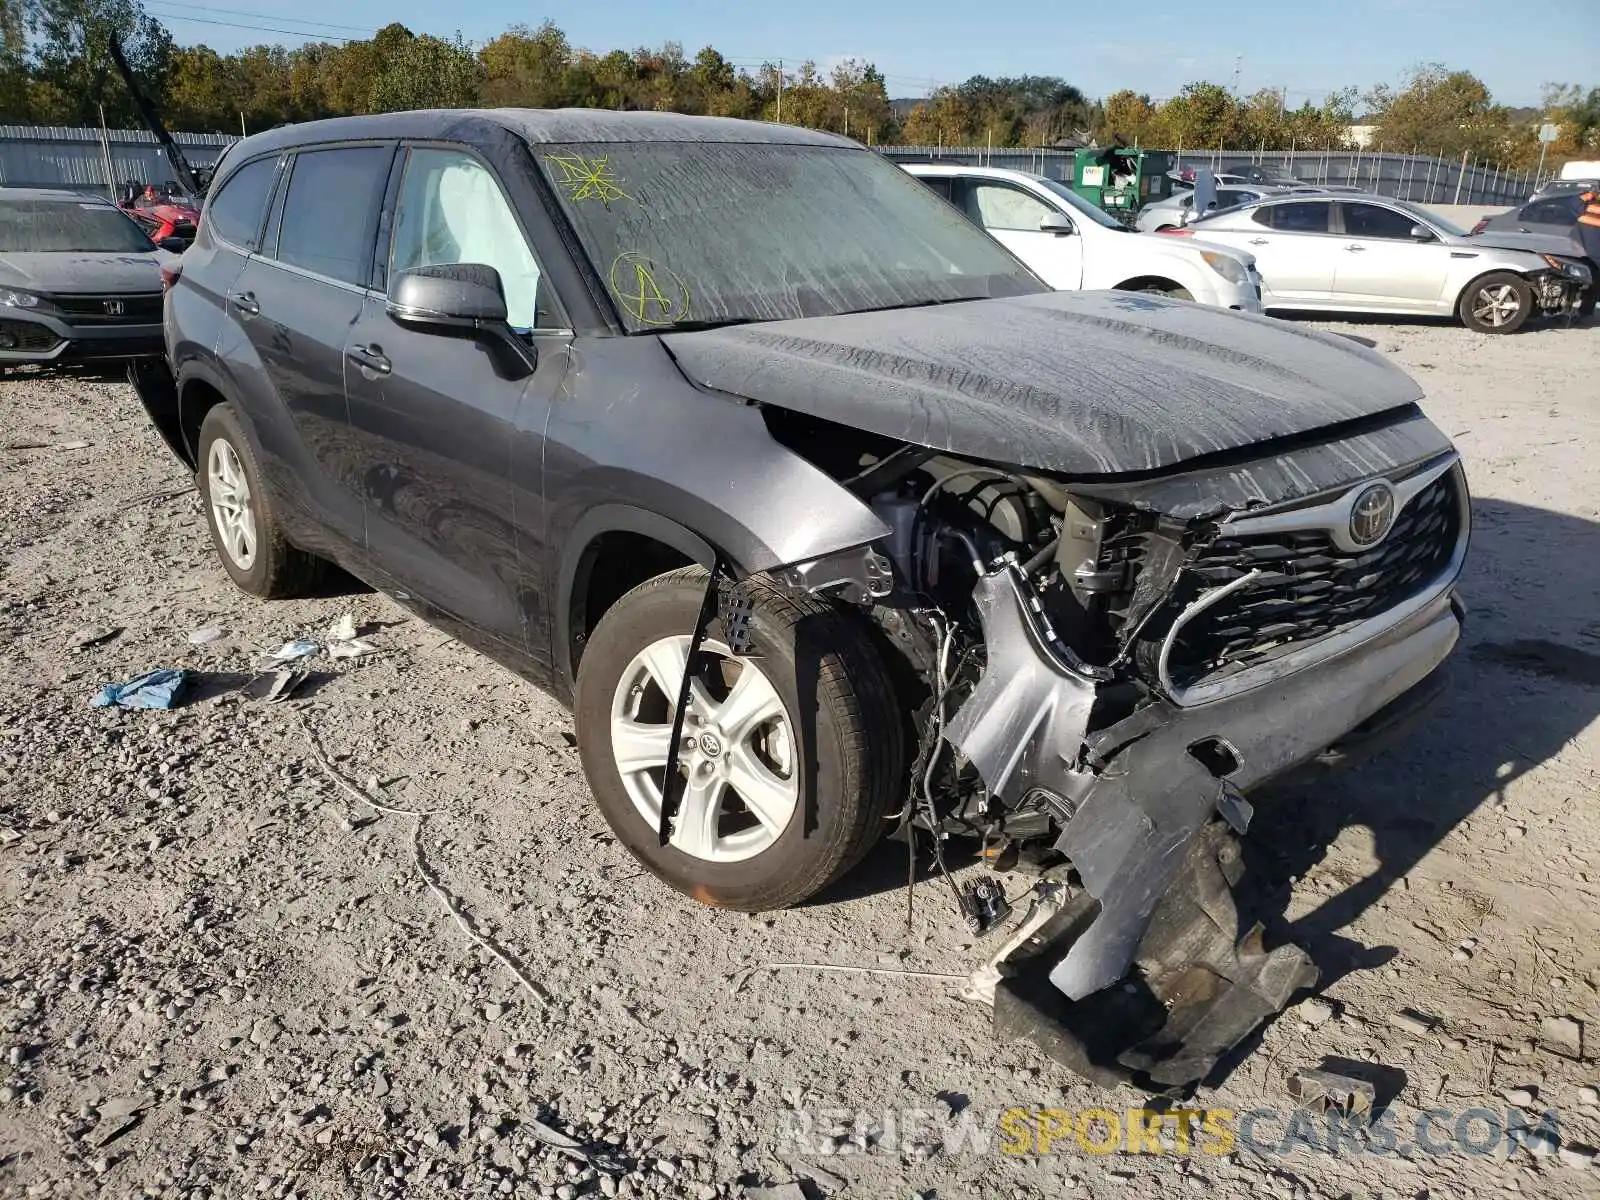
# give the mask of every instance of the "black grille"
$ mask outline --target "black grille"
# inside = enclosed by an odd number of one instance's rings
[[[1365,553],[1349,554],[1337,549],[1323,532],[1281,533],[1216,539],[1194,551],[1183,572],[1189,599],[1258,570],[1264,572],[1256,581],[1201,612],[1180,630],[1167,663],[1175,681],[1181,685],[1217,671],[1246,668],[1284,645],[1310,641],[1386,611],[1419,593],[1440,576],[1452,558],[1461,530],[1453,469],[1423,489],[1402,509],[1385,541]]]
[[[47,327],[30,322],[0,320],[0,350],[36,352],[52,350],[62,340]]]
[[[162,319],[162,296],[160,292],[135,295],[53,295],[50,302],[77,324],[159,324]],[[121,305],[122,312],[118,313],[107,312],[107,304]]]

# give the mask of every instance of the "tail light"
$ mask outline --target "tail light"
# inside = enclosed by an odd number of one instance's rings
[[[1174,227],[1157,230],[1158,233],[1169,236],[1184,237],[1193,237],[1194,233],[1193,229]]]
[[[170,265],[162,265],[159,269],[161,284],[161,289],[163,293],[170,291],[177,283],[181,275],[182,265],[181,261]]]
[[[1468,233],[1474,235],[1481,233],[1487,228],[1488,222],[1488,217],[1480,218]]]

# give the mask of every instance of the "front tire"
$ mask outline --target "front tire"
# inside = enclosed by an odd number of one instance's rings
[[[670,843],[662,847],[658,834],[661,797],[673,713],[692,630],[700,610],[708,573],[692,567],[650,579],[612,606],[590,637],[579,668],[574,708],[580,754],[598,805],[618,839],[659,879],[704,904],[760,912],[794,905],[816,894],[854,865],[884,832],[885,815],[902,786],[903,737],[887,673],[856,615],[806,595],[790,594],[757,577],[744,583],[754,602],[749,656],[731,654],[720,621],[713,621],[697,663],[679,758],[680,802]]]
[[[242,591],[262,599],[287,598],[309,594],[324,577],[325,562],[289,544],[264,483],[252,443],[232,405],[224,402],[208,410],[200,427],[196,484],[201,494],[214,547],[225,571]]]
[[[1483,333],[1506,334],[1518,331],[1532,315],[1534,300],[1533,290],[1525,279],[1513,272],[1501,271],[1486,275],[1468,285],[1458,303],[1458,315],[1467,328]]]

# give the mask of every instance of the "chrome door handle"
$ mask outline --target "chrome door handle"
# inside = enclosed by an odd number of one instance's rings
[[[244,314],[253,316],[259,314],[260,306],[251,292],[229,294],[229,300],[232,305]]]
[[[370,378],[377,375],[388,375],[392,369],[392,364],[377,345],[355,346],[348,348],[345,356],[360,367],[364,375]]]
[[[1345,247],[1346,250],[1350,252],[1364,252],[1366,248],[1365,246],[1358,244],[1350,244]]]
[[[1248,244],[1253,245],[1264,245],[1269,244],[1269,239],[1263,238],[1255,238],[1250,240]]]

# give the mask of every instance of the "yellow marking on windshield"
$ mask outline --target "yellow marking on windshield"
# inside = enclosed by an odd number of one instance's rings
[[[582,155],[562,153],[545,155],[561,174],[557,182],[575,203],[596,198],[606,205],[617,199],[635,199],[623,189],[607,157],[588,158]]]
[[[655,263],[646,256],[637,252],[623,252],[614,260],[609,272],[611,288],[620,305],[641,324],[668,325],[684,320],[690,305],[689,288],[672,270]]]

